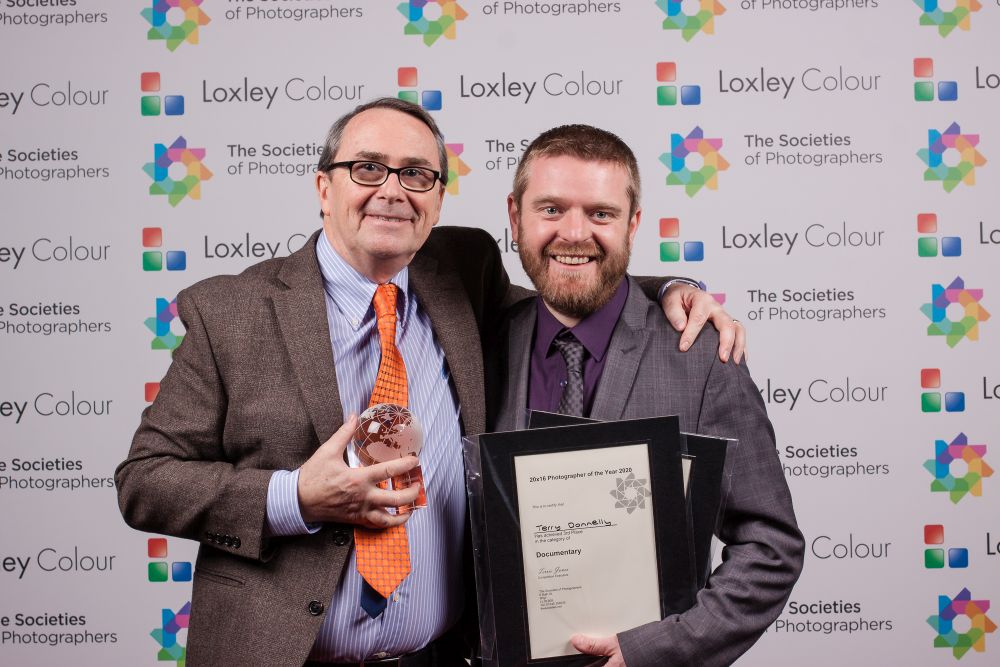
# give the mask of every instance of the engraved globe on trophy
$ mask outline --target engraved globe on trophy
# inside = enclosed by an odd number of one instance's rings
[[[370,407],[359,416],[359,424],[354,433],[353,442],[362,465],[367,466],[409,456],[418,457],[423,444],[423,430],[416,418],[408,409],[394,404],[382,403]],[[419,465],[413,470],[391,478],[391,488],[395,490],[407,489],[414,484],[419,485],[419,494],[412,504],[395,508],[399,512],[406,513],[414,509],[427,507],[427,502],[421,467]],[[388,486],[383,481],[380,486]]]

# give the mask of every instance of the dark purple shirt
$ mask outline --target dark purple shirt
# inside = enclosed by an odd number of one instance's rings
[[[537,315],[533,346],[531,353],[528,392],[528,405],[529,409],[557,412],[568,373],[564,359],[552,342],[559,333],[566,329],[550,312],[539,296],[536,300]],[[603,372],[607,350],[614,330],[625,304],[629,290],[628,280],[623,279],[610,300],[602,307],[579,322],[576,326],[569,329],[585,348],[584,366],[585,416],[589,415],[598,383]]]

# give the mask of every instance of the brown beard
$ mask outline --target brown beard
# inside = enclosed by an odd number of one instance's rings
[[[593,240],[584,243],[570,244],[554,241],[550,243],[539,253],[530,252],[524,245],[519,246],[519,256],[524,269],[545,302],[558,312],[580,320],[598,310],[610,300],[627,271],[630,257],[630,246],[626,243],[623,251],[609,254]],[[548,274],[549,258],[555,255],[581,255],[590,257],[599,264],[595,283],[588,285],[573,275],[556,278]],[[523,235],[519,221],[519,237]]]

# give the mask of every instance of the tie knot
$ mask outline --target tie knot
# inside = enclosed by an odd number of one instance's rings
[[[377,320],[380,320],[389,315],[395,316],[398,290],[397,286],[392,283],[378,284],[372,301]]]
[[[580,372],[582,367],[582,363],[585,347],[581,344],[571,331],[564,330],[553,340],[553,344],[558,350],[563,357],[570,372]]]

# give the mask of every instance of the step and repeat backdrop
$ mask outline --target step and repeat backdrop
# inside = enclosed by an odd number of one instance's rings
[[[126,528],[118,513],[112,476],[184,333],[173,304],[177,291],[197,280],[297,250],[320,223],[312,173],[329,123],[358,103],[383,94],[409,98],[435,114],[447,137],[450,177],[441,224],[479,226],[493,234],[513,278],[524,283],[503,205],[521,150],[538,132],[557,124],[585,121],[617,132],[634,148],[642,168],[644,213],[633,253],[632,273],[693,275],[750,330],[752,370],[776,429],[779,452],[807,543],[805,571],[782,615],[740,665],[996,665],[1000,659],[1000,525],[1000,419],[1000,331],[990,312],[1000,308],[1000,2],[993,0],[633,0],[614,2],[395,0],[0,0],[0,346],[3,362],[0,407],[0,664],[183,665],[195,544]]]

